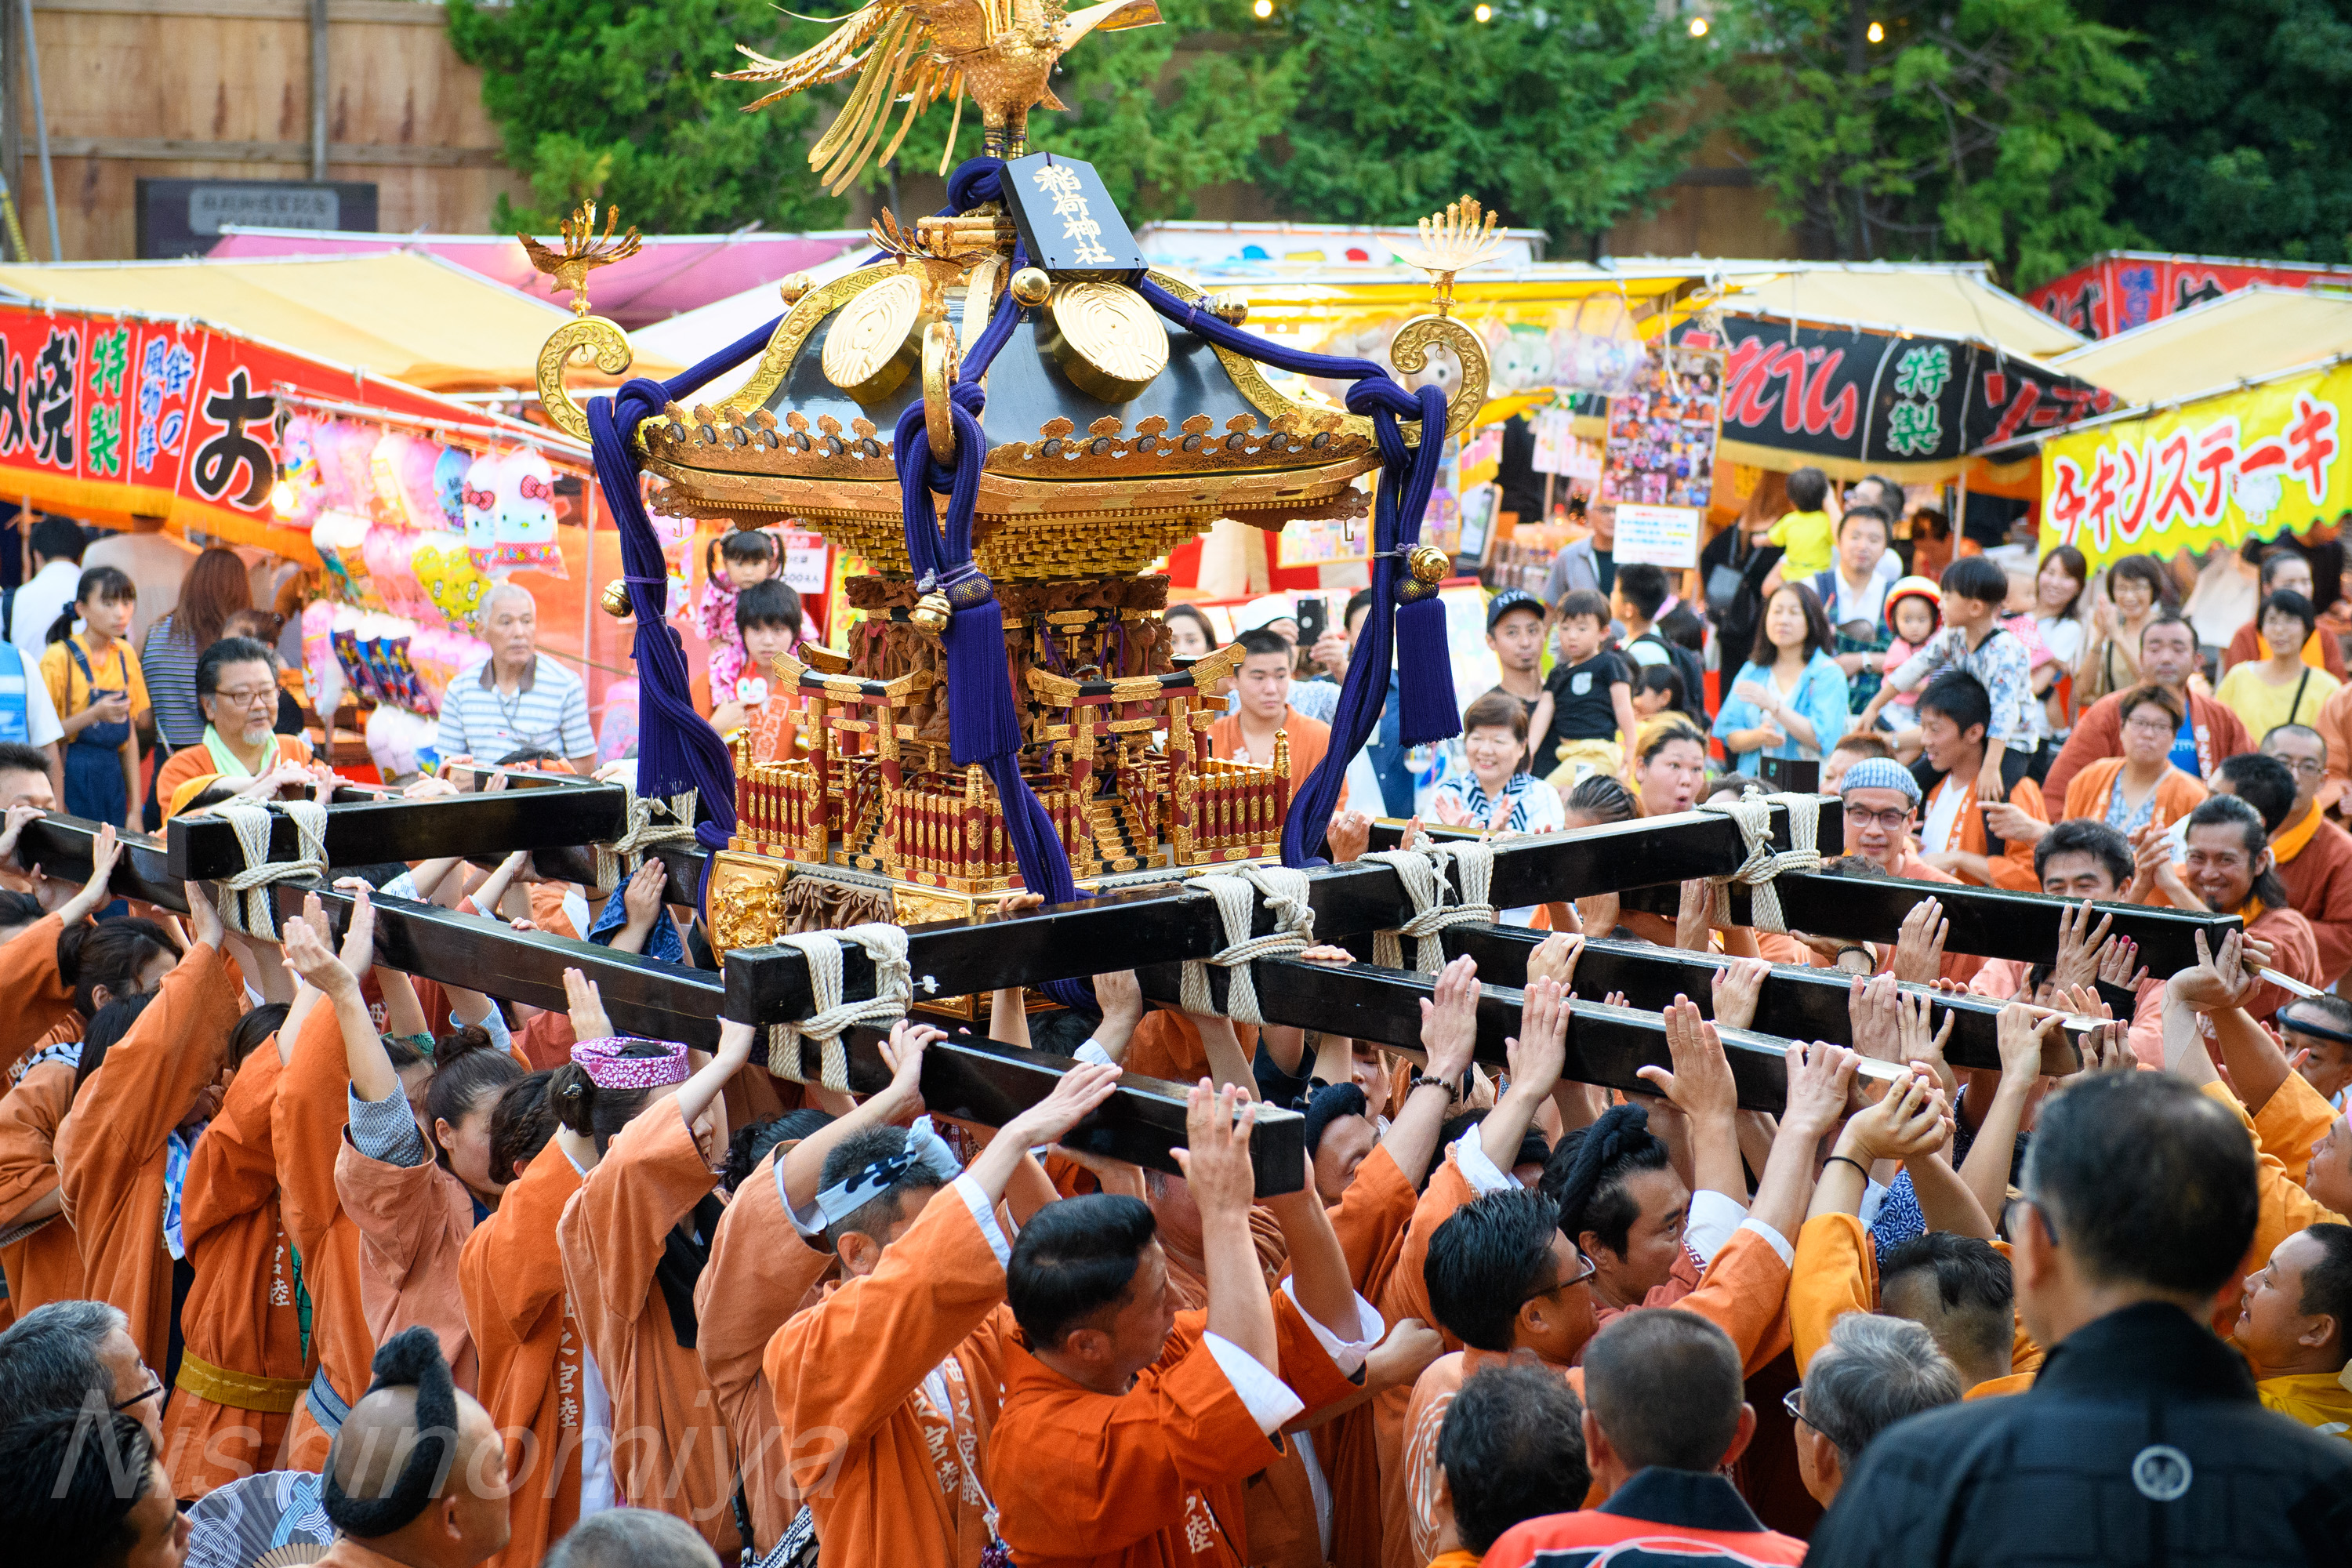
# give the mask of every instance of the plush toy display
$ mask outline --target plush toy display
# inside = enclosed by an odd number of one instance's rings
[[[530,447],[507,454],[496,468],[495,563],[500,570],[527,570],[562,578],[567,575],[556,540],[553,470],[543,454]]]

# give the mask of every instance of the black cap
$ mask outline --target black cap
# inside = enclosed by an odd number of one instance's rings
[[[1516,609],[1527,608],[1540,617],[1546,613],[1544,604],[1537,595],[1520,589],[1507,589],[1496,595],[1487,606],[1486,627],[1490,633],[1505,615]]]

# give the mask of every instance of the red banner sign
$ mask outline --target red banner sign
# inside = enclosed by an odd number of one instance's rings
[[[2317,285],[2352,289],[2352,267],[2283,262],[2249,261],[2120,252],[2105,254],[2025,295],[2028,302],[2077,331],[2103,339],[2255,284],[2298,289]]]

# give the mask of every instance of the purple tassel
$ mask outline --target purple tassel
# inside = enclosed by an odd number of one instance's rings
[[[1444,606],[1433,595],[1400,606],[1394,615],[1400,700],[1400,742],[1408,746],[1445,739],[1461,731],[1452,679]]]

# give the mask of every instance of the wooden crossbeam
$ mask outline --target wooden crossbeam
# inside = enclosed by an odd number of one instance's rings
[[[553,849],[614,839],[625,827],[627,794],[620,785],[515,773],[500,790],[409,801],[348,794],[328,807],[324,840],[330,865],[342,867],[411,861],[439,856],[506,855],[519,849]],[[176,816],[167,826],[171,873],[179,879],[216,880],[245,870],[245,859],[232,824],[215,816]],[[279,813],[271,826],[270,859],[281,862],[296,859],[301,851],[292,819]]]
[[[1724,955],[1612,940],[1588,941],[1572,980],[1578,996],[1597,999],[1619,992],[1635,1008],[1660,1011],[1682,994],[1709,1010],[1713,977],[1734,961]],[[1853,1045],[1848,1007],[1850,977],[1828,969],[1774,965],[1760,988],[1752,1027],[1761,1035]],[[2000,1069],[1997,1017],[2004,1003],[1991,998],[1937,993],[1930,987],[1905,985],[1903,991],[1932,997],[1936,1027],[1948,1016],[1954,1026],[1944,1054],[1954,1067]],[[1482,983],[1524,985],[1527,957],[1547,934],[1518,926],[1458,926],[1443,934],[1447,955],[1475,958]],[[2060,1076],[2078,1070],[2083,1024],[2072,1020],[2046,1042],[2042,1071]]]
[[[909,955],[919,995],[965,995],[1002,986],[1077,977],[1125,963],[1209,957],[1225,946],[1225,935],[1213,901],[1203,895],[1184,896],[1180,884],[1160,883],[1045,909],[1009,920],[971,919],[908,927]],[[1720,814],[1694,812],[1497,845],[1490,894],[1503,907],[1733,872],[1748,857],[1738,826]],[[1412,903],[1396,872],[1381,862],[1358,862],[1309,872],[1308,896],[1319,941],[1396,927],[1412,914]],[[804,958],[796,949],[773,947],[736,949],[726,961],[730,1016],[766,1023],[798,1017],[808,995]],[[1835,797],[1817,797],[1819,831],[1825,853],[1835,853],[1843,821]],[[872,972],[861,954],[845,952],[845,995],[871,995]],[[1273,916],[1261,905],[1255,914],[1254,933],[1270,932]],[[1775,808],[1775,838],[1787,846],[1786,810]]]
[[[1250,965],[1262,1015],[1268,1020],[1368,1040],[1417,1058],[1421,1053],[1419,1001],[1432,994],[1430,976],[1360,963],[1345,965],[1266,958]],[[1655,1095],[1655,1087],[1637,1075],[1641,1066],[1671,1066],[1663,1020],[1656,1013],[1579,999],[1571,1003],[1564,1079],[1624,1091]],[[1778,1113],[1786,1109],[1786,1040],[1750,1031],[1719,1030],[1743,1108]],[[1485,985],[1478,1003],[1475,1059],[1493,1068],[1507,1065],[1506,1039],[1517,1034],[1524,994],[1512,986]],[[1162,964],[1138,971],[1146,997],[1173,1004],[1180,999],[1180,967]],[[1226,996],[1226,974],[1212,969],[1211,994],[1221,1008]],[[1865,1072],[1884,1078],[1896,1070],[1888,1063],[1864,1063]]]
[[[561,1010],[567,1006],[562,971],[577,967],[596,983],[608,1016],[617,1030],[713,1049],[726,1001],[719,974],[412,901],[374,897],[376,951],[383,963],[415,976],[464,986],[521,1004]],[[928,1050],[923,1086],[927,1104],[942,1114],[996,1127],[1048,1093],[1070,1060],[966,1034]],[[1184,1142],[1185,1089],[1138,1075],[1124,1079],[1107,1103],[1064,1141],[1074,1147],[1171,1173],[1179,1169],[1168,1152]],[[75,882],[87,879],[98,823],[53,816],[28,824],[19,840],[23,861]],[[1302,1184],[1303,1119],[1268,1109],[1258,1115],[1252,1143],[1261,1197],[1297,1190]],[[170,876],[164,844],[142,834],[128,836],[111,883],[117,892],[175,912],[185,912],[184,879]],[[316,890],[338,942],[348,925],[352,896],[309,881],[274,884],[273,906],[280,922],[299,915],[307,894]],[[852,1086],[870,1093],[888,1081],[877,1050],[881,1031],[854,1031],[848,1054]]]
[[[1774,882],[1787,926],[1811,934],[1853,940],[1891,941],[1913,906],[1929,897],[1938,899],[1950,927],[1945,949],[1951,952],[2032,963],[2048,963],[2054,954],[2059,913],[2070,901],[2041,894],[1885,878],[1852,878],[1816,873],[1788,873]],[[2095,907],[2112,917],[2111,933],[2137,942],[2140,961],[2155,975],[2169,974],[2195,965],[2194,933],[2202,929],[2214,951],[2228,931],[2242,925],[2239,917],[2103,900]],[[1623,906],[1674,916],[1676,894],[1654,890],[1625,899]],[[1749,889],[1734,887],[1730,904],[1734,924],[1752,922]]]

